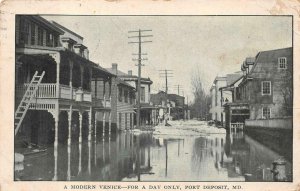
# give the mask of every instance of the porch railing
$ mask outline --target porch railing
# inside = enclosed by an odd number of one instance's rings
[[[39,85],[37,92],[35,97],[40,98],[56,98],[56,90],[57,92],[56,84],[54,83],[43,83]],[[28,83],[21,85],[17,85],[16,88],[16,97],[23,97],[24,94],[29,85]]]
[[[244,128],[244,123],[238,122],[234,123],[231,123],[230,126],[231,128],[242,129]]]
[[[93,103],[93,106],[96,107],[110,108],[111,106],[111,100],[109,99],[101,98],[97,98],[93,97],[92,99]]]

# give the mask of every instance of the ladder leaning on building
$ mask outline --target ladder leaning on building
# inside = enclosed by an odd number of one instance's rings
[[[31,104],[33,97],[35,96],[39,86],[44,76],[45,72],[43,71],[41,75],[39,76],[37,71],[36,71],[25,93],[15,113],[15,118],[14,116],[15,122],[15,135],[16,135],[25,116]]]

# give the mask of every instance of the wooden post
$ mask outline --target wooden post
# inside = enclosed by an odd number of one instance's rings
[[[103,139],[105,136],[105,121],[106,113],[107,112],[103,111]]]
[[[71,135],[72,131],[71,132],[72,124],[72,105],[70,105],[70,110],[68,112],[68,151],[67,149],[68,155],[68,167],[67,176],[67,180],[70,180],[71,176],[70,164],[71,160],[70,156],[71,152],[71,137],[72,133]]]
[[[103,80],[103,95],[104,107],[106,107],[106,82],[107,81]]]
[[[109,113],[109,140],[111,136],[111,110]]]
[[[94,121],[95,119],[94,134],[94,158],[95,168],[97,164],[97,153],[96,152],[97,148],[96,150],[97,142],[97,116],[96,118],[97,111],[95,111],[95,115],[93,116],[95,116]]]
[[[59,113],[59,107],[57,103],[56,105],[56,110],[53,116],[54,116],[55,124],[55,132],[54,149],[54,175],[53,180],[57,180],[57,166],[58,150],[58,129]]]
[[[95,111],[94,120],[95,120],[94,123],[95,123],[94,128],[94,138],[96,142],[97,138],[97,111]]]
[[[88,113],[89,125],[88,140],[89,141],[91,141],[91,137],[92,127],[92,107],[90,107],[90,109]]]
[[[73,63],[70,59],[69,63],[70,71],[69,70],[70,74],[69,84],[70,90],[70,99],[73,100],[73,88],[72,84],[73,78]]]
[[[83,114],[80,110],[79,113],[79,160],[78,175],[81,171],[81,162],[82,160],[81,161],[82,156],[81,158],[82,146],[82,119],[83,115],[82,117]]]
[[[84,69],[82,65],[80,65],[80,70],[81,84],[80,86],[83,90],[83,77]]]

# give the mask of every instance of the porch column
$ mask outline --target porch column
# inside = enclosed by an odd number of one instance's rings
[[[71,135],[72,130],[71,132],[72,124],[72,106],[71,104],[70,109],[68,112],[68,151],[67,149],[68,155],[68,167],[67,176],[67,180],[70,180],[71,176],[70,164],[71,160],[70,162],[71,159],[70,157],[71,151],[71,137],[72,133]]]
[[[54,149],[54,175],[53,180],[57,180],[57,166],[58,150],[58,129],[59,113],[59,107],[57,103],[56,105],[56,111],[54,111],[53,115],[55,122],[55,132]]]
[[[56,64],[56,97],[59,98],[60,92],[59,83],[60,85],[60,59],[61,61],[60,57],[60,53],[54,53],[49,55],[55,60]],[[37,31],[36,31],[36,35],[37,34]],[[36,29],[37,30],[37,26]],[[36,36],[37,39],[37,35]]]
[[[90,83],[89,86],[91,92],[92,90],[92,68],[89,68],[90,77],[89,81],[90,79]]]
[[[69,64],[70,72],[69,70],[70,74],[69,82],[70,92],[70,99],[73,100],[73,88],[72,84],[73,76],[73,61],[69,60]]]
[[[105,136],[105,121],[106,113],[107,112],[103,111],[103,139]]]
[[[111,92],[112,86],[111,88],[112,84],[112,78],[110,78],[109,81],[109,98],[111,103],[111,94],[112,90]]]
[[[103,111],[103,130],[102,143],[103,143],[102,146],[103,154],[102,152],[103,158],[104,164],[105,162],[105,111]]]
[[[79,162],[78,173],[82,172],[81,171],[81,160],[82,144],[82,119],[83,115],[82,117],[83,114],[80,110],[79,112]]]
[[[94,88],[95,94],[95,98],[97,98],[97,79],[96,77],[94,81],[95,87]]]
[[[96,118],[97,114],[97,111],[95,111],[94,120],[95,120],[94,123],[94,138],[96,142],[97,134],[97,116]]]
[[[133,112],[131,116],[132,120],[132,125],[131,129],[134,129],[134,114]]]
[[[109,138],[110,140],[111,132],[111,110],[109,113]]]
[[[92,127],[92,107],[90,107],[90,109],[88,113],[89,125],[88,140],[89,141],[91,141],[91,137]]]
[[[94,120],[95,125],[94,126],[94,164],[96,168],[97,162],[97,154],[96,152],[97,148],[96,150],[97,140],[97,120],[96,115],[97,117],[97,111],[95,111],[94,119],[95,121]]]
[[[80,65],[80,78],[81,80],[80,85],[81,83],[80,87],[83,88],[83,77],[84,69],[82,65]]]
[[[104,78],[103,83],[103,97],[104,103],[104,107],[106,107],[106,82]]]

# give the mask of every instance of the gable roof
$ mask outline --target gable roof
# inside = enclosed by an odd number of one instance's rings
[[[240,71],[238,72],[236,72],[231,74],[227,74],[226,78],[227,86],[230,86],[234,84],[238,81],[243,77],[243,73]]]

